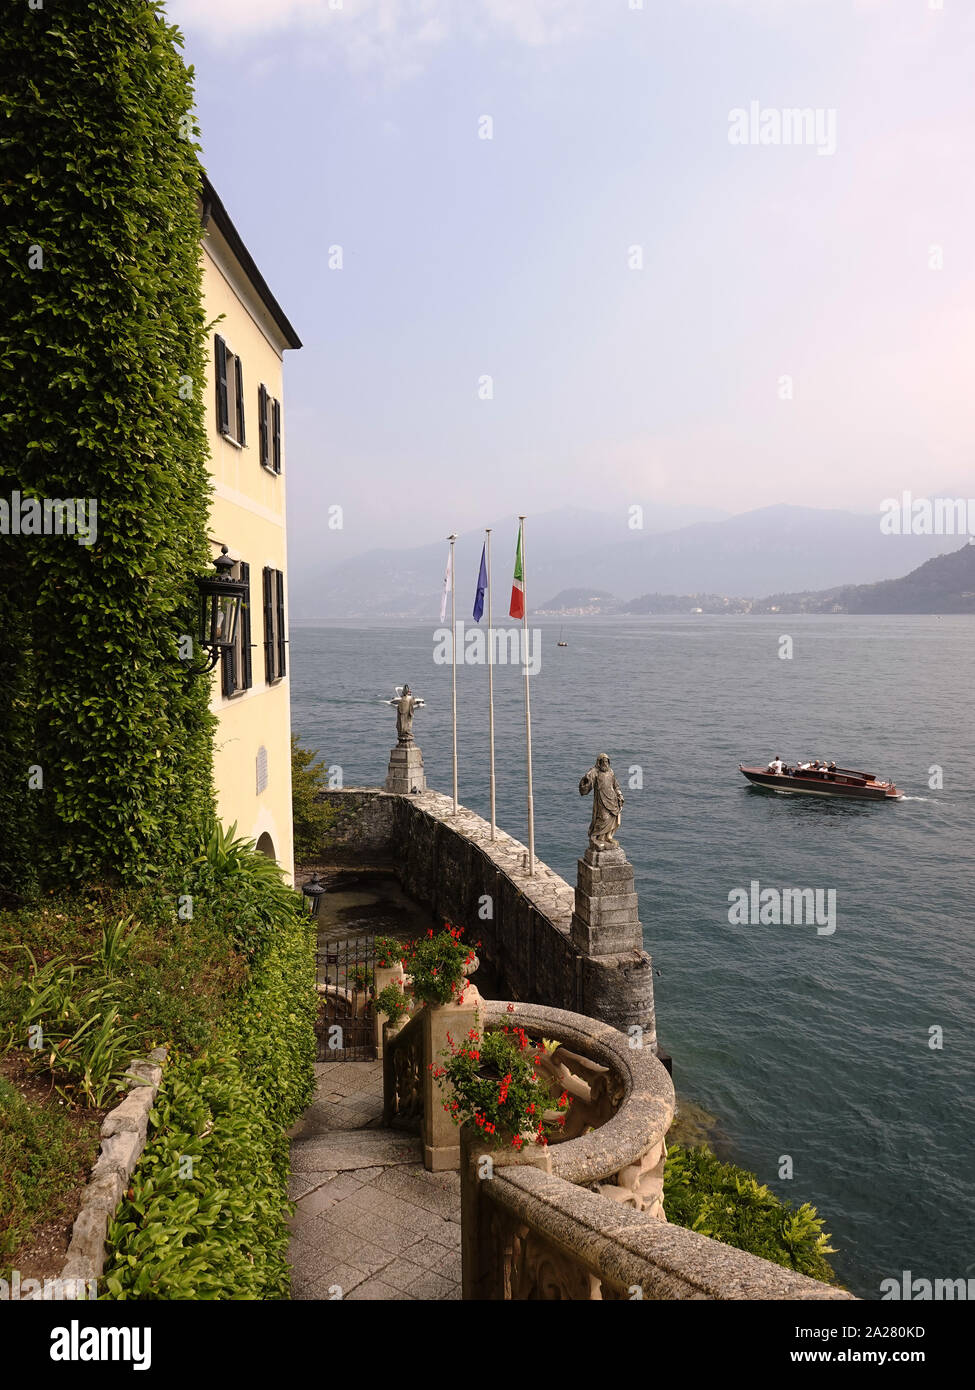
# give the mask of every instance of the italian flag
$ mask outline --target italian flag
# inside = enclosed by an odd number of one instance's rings
[[[524,618],[525,613],[522,535],[523,523],[520,523],[519,528],[509,613],[511,618]]]

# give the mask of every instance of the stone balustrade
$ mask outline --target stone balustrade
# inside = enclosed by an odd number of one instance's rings
[[[583,882],[575,888],[537,858],[534,877],[527,873],[527,847],[500,829],[492,840],[488,823],[464,806],[455,815],[452,799],[429,790],[417,795],[397,795],[375,788],[352,787],[321,792],[317,798],[333,810],[333,822],[317,858],[323,864],[394,873],[405,891],[442,920],[463,927],[468,940],[481,942],[481,954],[497,982],[497,991],[512,999],[555,1005],[570,1002],[577,1011],[602,1019],[618,1028],[639,1030],[651,1047],[656,1044],[651,957],[644,950],[632,892],[632,870],[604,851],[582,871]],[[627,889],[623,898],[610,900],[614,886]],[[619,884],[602,882],[613,874],[626,880]]]
[[[668,1222],[662,1209],[666,1138],[675,1111],[671,1077],[649,1047],[630,1046],[631,1039],[604,1023],[569,1011],[506,1001],[484,1001],[471,988],[464,1004],[422,1009],[395,1035],[386,1034],[386,1124],[397,1118],[422,1117],[427,1167],[460,1167],[464,1299],[849,1299],[851,1295]],[[564,1132],[543,1149],[528,1145],[519,1152],[485,1148],[480,1137],[457,1129],[443,1111],[442,1096],[428,1069],[439,1058],[438,1040],[465,1034],[471,1017],[482,1031],[507,1026],[522,1028],[534,1040],[558,1043],[539,1064],[554,1095],[565,1089],[573,1096]]]

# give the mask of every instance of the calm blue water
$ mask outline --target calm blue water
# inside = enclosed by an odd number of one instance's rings
[[[908,1269],[925,1278],[975,1277],[972,1246],[975,1043],[975,874],[972,863],[975,798],[975,623],[969,618],[696,617],[566,621],[567,650],[555,647],[560,623],[541,623],[543,661],[532,689],[537,854],[571,882],[586,841],[590,801],[578,797],[577,782],[601,750],[609,753],[626,797],[620,839],[635,867],[646,945],[661,973],[655,986],[661,1044],[673,1054],[677,1088],[720,1118],[725,1151],[782,1195],[817,1205],[838,1248],[833,1264],[855,1293],[876,1298],[880,1279]],[[406,680],[428,703],[414,722],[430,785],[450,792],[450,667],[433,664],[432,627],[298,627],[291,631],[293,719],[298,736],[344,770],[345,784],[381,785],[395,732],[393,712],[377,702]],[[789,761],[807,754],[893,776],[907,801],[876,806],[772,795],[748,788],[736,763],[765,761],[778,752]],[[518,838],[526,838],[523,685],[520,667],[495,667],[498,822]],[[836,889],[837,930],[819,937],[814,926],[730,926],[727,894],[757,878],[763,886]],[[484,667],[458,667],[461,802],[487,815],[487,676]],[[793,1157],[794,1180],[778,1180],[780,1155]],[[929,767],[944,767],[944,790],[929,789]],[[795,641],[792,661],[777,656],[782,632]],[[941,1051],[927,1046],[935,1024],[945,1032]],[[635,766],[643,767],[643,790],[627,786]]]

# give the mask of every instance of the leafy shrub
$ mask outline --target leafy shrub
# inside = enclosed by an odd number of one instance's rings
[[[299,896],[273,876],[251,872],[263,858],[236,841],[230,836],[211,842],[204,864],[235,903],[244,901],[257,912],[263,928],[252,942],[253,952],[247,979],[211,1050],[195,1059],[180,1057],[167,1066],[157,1105],[150,1117],[151,1138],[109,1232],[108,1296],[119,1298],[206,1299],[286,1298],[289,1292],[287,1204],[288,1145],[284,1132],[310,1100],[314,1090],[315,935]]]
[[[291,1125],[311,1099],[314,1091],[315,1019],[318,997],[315,987],[315,932],[298,899],[292,916],[278,920],[273,947],[255,969],[235,1014],[234,1032],[238,1056],[262,1108],[281,1128]]]
[[[187,680],[177,643],[198,625],[195,577],[211,567],[204,379],[207,332],[201,289],[200,171],[194,133],[192,80],[156,0],[109,0],[37,10],[24,3],[0,7],[0,141],[5,169],[0,240],[6,330],[0,406],[4,427],[0,496],[94,500],[98,527],[85,545],[65,535],[30,535],[0,551],[0,642],[5,670],[0,685],[0,727],[14,731],[12,756],[0,758],[0,817],[19,858],[0,852],[8,888],[22,893],[36,867],[44,884],[143,879],[159,865],[186,859],[197,817],[212,805],[212,729],[208,680]],[[29,766],[40,767],[44,782],[28,791]]]
[[[374,939],[375,963],[380,968],[391,968],[401,961],[405,965],[407,944],[397,938],[385,935],[377,935]]]
[[[396,984],[389,984],[380,991],[375,1000],[375,1007],[377,1012],[387,1015],[391,1022],[396,1022],[405,1014],[409,1012],[409,1000],[403,991]]]
[[[733,1165],[722,1162],[705,1147],[690,1149],[675,1145],[669,1149],[665,1168],[664,1203],[667,1220],[827,1283],[836,1283],[836,1276],[825,1256],[834,1252],[814,1207],[807,1203],[796,1209],[759,1184],[755,1176]]]
[[[104,1297],[120,1299],[245,1299],[286,1298],[289,1286],[286,1184],[288,1167],[288,1143],[280,1127],[263,1111],[240,1059],[227,1051],[223,1055],[176,1059],[167,1066],[156,1107],[150,1114],[150,1137],[127,1193],[109,1227]]]
[[[312,861],[321,855],[325,839],[334,822],[334,816],[330,807],[317,799],[318,793],[327,789],[327,770],[323,765],[314,763],[319,753],[301,746],[296,735],[292,735],[291,765],[292,769],[292,799],[295,859],[297,863]]]
[[[12,980],[7,1002],[13,1011],[7,1025],[12,1040],[30,1044],[28,1029],[38,1028],[35,1038],[40,1045],[31,1049],[31,1069],[49,1071],[52,1085],[65,1100],[80,1099],[91,1107],[102,1107],[127,1085],[123,1077],[137,1045],[137,1031],[120,1017],[118,1006],[110,1000],[111,983],[83,984],[79,976],[83,962],[68,962],[59,955],[39,967],[29,951],[25,952],[30,963],[22,978]]]
[[[225,831],[218,821],[208,818],[202,832],[202,846],[192,863],[186,891],[194,898],[204,898],[211,919],[223,923],[226,934],[250,960],[255,958],[265,947],[277,923],[301,908],[301,898],[286,884],[279,864],[257,851],[253,840],[236,836],[236,822]]]
[[[31,1022],[42,1023],[46,1049],[33,1063],[46,1068],[67,1100],[108,1101],[131,1057],[158,1043],[169,1042],[171,1058],[151,1121],[151,1139],[113,1224],[109,1295],[124,1298],[270,1298],[287,1296],[288,1146],[284,1134],[314,1092],[315,932],[298,895],[284,883],[278,867],[230,830],[211,825],[179,893],[192,896],[193,921],[181,920],[176,885],[47,900],[37,909],[0,912],[0,968],[0,1009],[0,1041],[24,1051]],[[21,1153],[12,1140],[4,1157],[12,1169],[32,1163],[29,1139],[20,1126]],[[54,938],[66,944],[58,956],[41,946]]]
[[[465,1041],[456,1045],[448,1033],[449,1049],[442,1053],[443,1065],[433,1067],[432,1074],[445,1094],[443,1107],[456,1124],[473,1124],[494,1147],[508,1146],[520,1151],[524,1144],[524,1134],[531,1134],[536,1144],[547,1145],[553,1121],[542,1118],[555,1113],[554,1125],[563,1125],[571,1099],[564,1090],[557,1099],[552,1099],[547,1082],[541,1080],[535,1067],[542,1057],[537,1045],[531,1042],[523,1029],[505,1027],[480,1034],[472,1027]]]
[[[426,935],[407,944],[404,951],[406,972],[411,978],[408,988],[418,1001],[436,1006],[461,997],[466,987],[464,967],[472,965],[475,959],[474,951],[462,942],[462,930],[445,923],[445,930],[435,934],[431,927]]]

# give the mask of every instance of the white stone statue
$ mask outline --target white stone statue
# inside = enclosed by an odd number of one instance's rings
[[[413,696],[409,684],[395,687],[395,698],[382,701],[388,705],[395,707],[397,712],[397,733],[399,746],[412,746],[414,742],[412,733],[413,717],[415,710],[424,706],[426,701]]]

